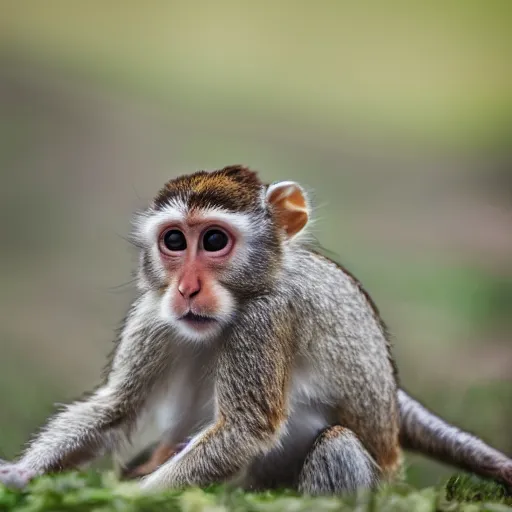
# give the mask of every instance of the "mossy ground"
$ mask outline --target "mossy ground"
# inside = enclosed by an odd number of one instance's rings
[[[111,473],[90,472],[81,474],[73,473],[41,478],[33,482],[26,491],[15,491],[0,487],[0,511],[20,511],[27,512],[72,510],[81,512],[85,510],[127,512],[158,510],[163,511],[216,512],[227,511],[263,511],[267,512],[284,510],[296,512],[305,511],[401,511],[405,512],[450,511],[476,512],[480,511],[499,512],[512,511],[512,496],[501,485],[477,480],[464,476],[453,476],[444,486],[419,490],[403,485],[383,488],[378,493],[362,493],[358,495],[342,498],[327,497],[319,498],[304,497],[288,491],[255,494],[221,487],[214,487],[204,490],[196,489],[147,495],[142,495],[134,483],[118,483]]]

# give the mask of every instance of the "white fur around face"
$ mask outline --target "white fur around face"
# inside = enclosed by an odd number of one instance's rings
[[[150,247],[156,244],[160,229],[167,224],[174,223],[181,223],[185,221],[187,213],[186,205],[179,201],[171,201],[164,209],[157,211],[151,210],[145,213],[136,220],[135,229],[135,235],[146,247]]]
[[[187,218],[190,212],[185,204],[178,201],[172,201],[162,209],[158,211],[150,211],[145,213],[137,218],[135,224],[135,236],[145,247],[150,247],[156,244],[160,230],[166,225],[174,223],[186,224]],[[205,221],[213,224],[217,221],[232,227],[236,234],[244,239],[250,236],[252,232],[257,226],[255,216],[242,212],[232,212],[219,208],[206,208],[199,209],[193,213],[199,216]]]
[[[217,208],[210,208],[206,209],[201,209],[200,212],[201,217],[207,222],[209,221],[213,223],[216,221],[223,222],[230,226],[242,236],[249,236],[254,228],[254,220],[250,214],[241,212],[232,212]]]
[[[178,286],[176,280],[173,280],[167,287],[165,291],[162,295],[160,299],[160,303],[158,308],[160,319],[166,323],[170,325],[177,325],[177,316],[174,312],[171,306],[173,297]]]

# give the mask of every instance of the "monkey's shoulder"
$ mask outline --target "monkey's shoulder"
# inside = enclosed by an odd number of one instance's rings
[[[286,293],[297,312],[297,323],[317,337],[321,332],[326,337],[361,338],[383,340],[387,338],[387,331],[376,304],[358,279],[344,267],[338,263],[316,252],[304,249],[295,252],[294,258],[283,270],[286,274],[281,281],[287,285]]]
[[[343,265],[312,249],[300,248],[290,257],[283,269],[285,275],[281,281],[290,284],[290,288],[298,291],[303,295],[328,295],[333,298],[333,305],[339,300],[360,300],[364,303],[373,302],[370,296],[358,278]]]

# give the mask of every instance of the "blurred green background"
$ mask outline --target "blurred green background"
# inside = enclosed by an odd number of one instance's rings
[[[512,3],[506,1],[424,2],[263,1],[157,2],[0,1],[0,153],[1,191],[0,456],[12,458],[58,403],[69,401],[98,382],[102,364],[123,314],[135,292],[131,278],[137,255],[126,241],[131,213],[146,204],[164,181],[182,173],[242,162],[260,171],[264,180],[295,179],[312,191],[317,210],[316,233],[323,244],[364,282],[391,328],[403,386],[437,412],[512,455],[512,13]],[[452,470],[411,456],[408,471],[410,481],[420,486],[437,482]]]

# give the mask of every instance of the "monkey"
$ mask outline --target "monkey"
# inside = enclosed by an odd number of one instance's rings
[[[254,170],[238,164],[217,170],[178,176],[165,184],[146,209],[135,215],[132,238],[140,253],[137,274],[138,294],[128,311],[101,385],[83,398],[62,407],[33,438],[17,460],[0,465],[0,483],[21,488],[38,475],[82,467],[101,454],[118,452],[131,440],[147,413],[164,404],[167,414],[162,430],[163,447],[156,463],[138,482],[143,491],[227,483],[254,490],[288,487],[309,495],[338,494],[374,488],[400,477],[404,449],[417,451],[512,486],[512,460],[480,439],[445,422],[406,393],[400,385],[388,331],[373,300],[353,274],[320,252],[307,234],[312,204],[303,187],[292,180],[265,184]]]

